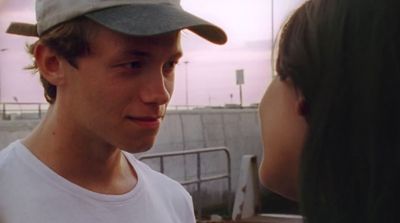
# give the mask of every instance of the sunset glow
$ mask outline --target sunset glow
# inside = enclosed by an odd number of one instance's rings
[[[227,44],[223,46],[214,45],[200,38],[188,31],[184,31],[182,41],[184,56],[176,70],[176,89],[171,102],[172,105],[185,105],[186,73],[188,80],[189,105],[222,105],[228,103],[239,103],[239,91],[236,85],[235,74],[235,69],[244,69],[245,77],[245,83],[243,87],[244,104],[258,103],[271,77],[270,55],[271,41],[271,0],[181,0],[183,8],[192,13],[208,20],[218,25],[226,31],[229,39]],[[22,68],[30,63],[30,59],[24,50],[25,43],[35,41],[35,38],[27,38],[5,34],[5,30],[11,21],[35,23],[34,8],[34,0],[0,0],[0,86],[1,90],[0,101],[5,102],[12,102],[14,97],[18,98],[19,102],[44,102],[43,91],[37,76]],[[282,22],[302,0],[281,0],[275,1],[274,12],[274,32],[278,31]]]

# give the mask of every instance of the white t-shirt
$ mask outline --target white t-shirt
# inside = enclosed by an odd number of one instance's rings
[[[142,223],[195,223],[191,196],[186,191],[180,184],[153,170],[143,163],[135,159],[133,155],[125,154],[131,164],[137,172],[138,180],[137,185],[128,193],[121,195],[106,195],[90,191],[67,180],[54,172],[34,156],[20,141],[16,141],[0,152],[0,223],[20,223],[24,222],[35,223]]]

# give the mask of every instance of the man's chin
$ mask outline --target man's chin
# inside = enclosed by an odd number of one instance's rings
[[[145,152],[149,150],[153,147],[154,143],[154,142],[151,143],[139,145],[135,145],[123,147],[122,150],[132,154],[141,153]]]

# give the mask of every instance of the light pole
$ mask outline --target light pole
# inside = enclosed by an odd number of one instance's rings
[[[271,80],[273,80],[274,76],[275,65],[274,62],[274,45],[275,45],[274,41],[275,37],[274,30],[274,0],[271,0]]]
[[[184,61],[185,67],[185,103],[187,107],[188,109],[189,107],[189,97],[188,93],[189,95],[188,90],[188,65],[189,61],[185,60],[187,61]]]
[[[0,104],[2,101],[2,73],[0,70]],[[0,51],[0,53],[2,53],[8,50],[7,48],[1,48]]]
[[[274,42],[274,0],[271,0],[271,45],[273,48]]]

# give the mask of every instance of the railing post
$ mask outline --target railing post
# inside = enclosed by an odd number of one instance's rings
[[[164,160],[162,156],[160,158],[160,172],[163,173],[164,173]]]
[[[4,102],[2,105],[2,119],[5,120],[6,118],[6,105]]]
[[[197,154],[197,181],[198,179],[197,186],[197,191],[198,207],[197,206],[198,212],[198,216],[199,220],[201,220],[202,212],[202,204],[201,187],[201,163],[200,152],[199,152],[195,154]]]
[[[232,185],[231,178],[232,180],[231,171],[231,159],[229,151],[226,148],[224,151],[226,154],[227,159],[227,163],[228,181],[228,206],[229,210],[232,210],[233,203],[232,200]]]
[[[42,116],[41,113],[41,105],[39,102],[38,107],[38,116],[40,120]]]

